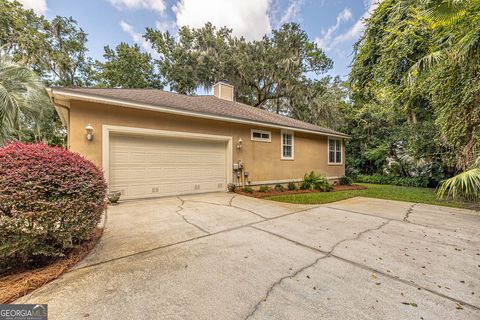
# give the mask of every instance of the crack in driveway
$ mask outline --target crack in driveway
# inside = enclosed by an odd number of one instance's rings
[[[255,305],[253,310],[245,317],[245,320],[251,318],[257,312],[259,308],[262,303],[266,302],[269,296],[276,286],[280,285],[284,280],[288,278],[292,278],[296,276],[303,271],[313,266],[321,260],[327,258],[328,256],[329,255],[325,255],[318,258],[313,262],[297,270],[292,274],[281,278],[272,284],[268,290],[267,291],[265,296]]]
[[[210,234],[212,234],[198,225],[190,221],[181,213],[184,209],[183,206],[185,202],[184,200],[179,197],[176,198],[181,201],[181,205],[180,205],[178,210],[175,211],[175,213],[181,217],[187,223],[195,227],[205,233]]]
[[[430,289],[419,286],[413,282],[401,279],[359,263],[341,257],[334,254],[335,251],[343,242],[359,240],[363,235],[369,232],[381,229],[393,221],[400,223],[411,223],[408,219],[416,204],[412,204],[408,209],[403,218],[398,219],[386,218],[348,210],[336,208],[330,208],[337,210],[349,212],[357,214],[373,216],[384,221],[378,227],[366,229],[356,234],[352,237],[337,241],[329,251],[323,251],[281,236],[259,228],[254,225],[267,221],[278,219],[287,216],[302,212],[306,212],[318,208],[329,208],[322,206],[310,207],[283,215],[270,218],[266,218],[262,217],[263,221],[257,221],[236,227],[222,230],[210,233],[204,230],[200,227],[189,221],[182,213],[186,201],[197,202],[227,207],[234,207],[233,202],[237,195],[233,195],[228,201],[228,205],[224,204],[212,203],[205,201],[187,200],[177,197],[181,204],[176,212],[176,214],[182,217],[185,221],[206,233],[197,237],[174,243],[165,245],[113,259],[104,261],[77,269],[76,270],[87,268],[117,260],[169,247],[178,245],[206,237],[247,227],[262,231],[318,252],[324,254],[311,263],[298,269],[291,274],[279,279],[269,287],[264,298],[257,303],[247,318],[253,317],[261,307],[263,302],[266,302],[269,297],[277,286],[281,285],[283,281],[289,278],[293,278],[305,270],[314,266],[322,260],[330,257],[336,259],[346,262],[362,269],[371,271],[386,277],[413,287],[422,289],[433,294],[480,311],[478,307],[450,297]],[[238,209],[250,212],[248,209],[238,208]],[[430,229],[431,227],[419,225]]]
[[[191,202],[208,204],[217,206],[228,207],[236,208],[253,214],[263,219],[267,219],[268,218],[258,213],[251,210],[246,209],[236,206],[232,204],[233,198],[235,198],[235,194],[230,200],[228,205],[218,203],[214,203],[200,200],[184,200],[190,202]]]
[[[232,206],[232,202],[233,200],[236,196],[236,194],[233,194],[230,200],[229,201],[229,206]]]
[[[407,211],[403,220],[392,219],[375,216],[378,218],[386,221],[374,228],[369,228],[360,232],[354,237],[341,240],[335,243],[329,251],[322,250],[285,237],[267,230],[262,229],[253,225],[251,227],[257,230],[267,233],[298,245],[326,255],[317,259],[312,263],[305,266],[299,269],[292,274],[281,278],[274,283],[272,285],[267,291],[266,295],[255,305],[252,311],[245,319],[251,318],[258,310],[261,304],[267,301],[269,296],[276,286],[280,285],[285,279],[291,279],[298,275],[301,272],[313,266],[322,260],[331,257],[345,262],[368,271],[379,274],[392,280],[400,282],[411,287],[417,288],[446,299],[475,310],[480,310],[480,307],[458,299],[449,296],[426,287],[419,285],[412,281],[408,281],[368,266],[342,257],[334,254],[335,249],[344,242],[359,240],[366,233],[380,230],[393,221],[402,223],[411,223],[408,219],[416,204],[412,204]],[[349,211],[344,209],[331,208],[336,210]]]
[[[87,265],[74,269],[72,269],[66,272],[67,273],[75,272],[75,271],[89,268],[120,260],[129,258],[135,256],[140,255],[167,248],[186,243],[207,237],[212,236],[219,234],[237,230],[247,227],[249,227],[262,222],[269,221],[292,215],[308,211],[318,207],[313,207],[307,208],[279,216],[267,218],[261,221],[256,221],[242,225],[218,231],[201,235],[188,239],[155,247],[114,258]],[[182,202],[184,200],[178,199]]]
[[[406,213],[404,218],[403,219],[404,222],[410,223],[410,221],[408,219],[410,215],[413,211],[413,210],[416,205],[416,203],[415,203],[411,205],[408,209]]]
[[[400,219],[398,218],[385,217],[377,215],[353,210],[327,206],[320,206],[318,207],[325,208],[326,208],[338,211],[342,211],[372,217],[399,222],[404,222],[417,226],[424,227],[428,229],[436,229],[446,231],[451,231],[450,229],[439,227],[441,226],[433,226],[426,224],[420,224],[405,220],[405,218],[408,219],[413,212],[414,208],[414,206],[418,205],[418,203],[414,203],[411,208],[407,209],[407,211],[404,217]],[[411,210],[409,214],[408,211]]]
[[[322,260],[332,256],[333,252],[338,246],[347,241],[352,241],[357,240],[364,234],[368,232],[375,231],[379,230],[384,227],[392,221],[385,221],[378,226],[374,228],[369,228],[358,233],[352,238],[348,238],[337,241],[332,247],[329,251],[323,251],[301,243],[296,241],[294,241],[279,235],[262,229],[254,226],[251,227],[257,230],[262,231],[280,238],[294,243],[301,246],[309,248],[313,250],[321,253],[325,255],[318,258],[313,262],[296,270],[293,274],[285,276],[273,283],[267,291],[265,295],[254,307],[251,313],[247,315],[246,319],[251,318],[258,310],[261,304],[266,302],[269,296],[276,286],[280,285],[284,280],[293,278],[303,271],[313,266]]]

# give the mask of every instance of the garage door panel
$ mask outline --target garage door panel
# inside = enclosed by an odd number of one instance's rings
[[[152,197],[218,191],[223,191],[226,186],[226,142],[182,139],[161,137],[113,135],[110,138],[110,163],[109,167],[110,189],[122,191],[124,199]]]

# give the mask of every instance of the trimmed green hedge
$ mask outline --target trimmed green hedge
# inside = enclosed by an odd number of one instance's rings
[[[378,184],[393,185],[411,187],[427,187],[429,182],[428,177],[399,177],[395,176],[373,175],[358,175],[355,179],[356,182],[363,183]]]

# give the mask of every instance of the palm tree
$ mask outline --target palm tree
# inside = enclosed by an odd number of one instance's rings
[[[440,40],[431,53],[425,56],[414,64],[409,71],[408,78],[411,83],[423,72],[432,70],[439,63],[447,63],[456,62],[460,67],[474,66],[480,63],[480,0],[422,0],[423,10],[423,15],[430,20],[432,28],[440,35]],[[480,201],[480,156],[475,163],[462,173],[441,182],[436,195],[440,198],[450,198],[474,201]],[[475,150],[474,144],[470,143],[467,146],[474,155]],[[410,0],[405,3],[413,4]]]
[[[445,180],[441,182],[440,186],[437,191],[437,196],[440,198],[449,198],[467,200],[476,202],[480,200],[480,157],[478,157],[475,164],[470,169],[463,172],[451,178]]]
[[[12,61],[10,57],[6,56],[0,56],[0,142],[11,139],[19,139],[20,132],[23,126],[29,126],[29,129],[34,130],[39,135],[40,130],[39,123],[45,112],[51,105],[45,89],[40,79],[34,71],[25,66],[20,65]]]
[[[429,70],[436,64],[449,58],[462,64],[469,64],[478,62],[480,46],[480,9],[480,0],[422,0],[423,8],[423,15],[430,20],[431,26],[439,32],[444,34],[443,39],[434,51],[417,61],[411,68],[408,75],[410,81],[414,80],[416,76],[424,70]],[[406,5],[412,4],[412,0],[407,0]]]

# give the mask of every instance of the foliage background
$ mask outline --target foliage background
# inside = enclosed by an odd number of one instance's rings
[[[319,125],[343,131],[352,136],[347,145],[347,173],[352,176],[363,174],[413,178],[420,177],[430,186],[435,186],[443,179],[472,167],[477,157],[480,134],[480,0],[383,0],[366,22],[366,30],[354,47],[351,72],[346,83],[337,77],[324,76],[334,63],[319,46],[295,23],[285,24],[256,42],[234,36],[232,30],[207,24],[200,28],[182,27],[176,35],[149,28],[145,30],[144,37],[158,54],[156,59],[137,46],[121,43],[114,47],[104,47],[104,61],[96,61],[89,57],[87,47],[88,36],[74,18],[58,16],[50,20],[24,9],[17,1],[0,0],[0,51],[20,67],[27,67],[34,71],[46,86],[75,86],[141,88],[162,88],[192,95],[199,88],[209,89],[217,81],[227,81],[235,86],[235,100],[267,110]],[[9,125],[2,120],[2,140],[41,141],[56,145],[65,145],[65,133],[50,104],[34,104],[44,111],[32,116],[20,98],[17,120]],[[30,87],[24,86],[18,91],[26,92]],[[0,87],[5,79],[0,77]]]

